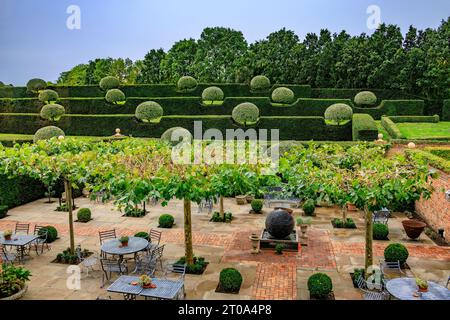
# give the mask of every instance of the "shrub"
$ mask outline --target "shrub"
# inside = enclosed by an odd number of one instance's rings
[[[7,214],[9,208],[7,207],[9,206],[1,205],[0,208],[0,219],[5,218]]]
[[[194,274],[198,275],[203,273],[209,263],[205,261],[205,258],[201,257],[194,257],[194,264],[187,264],[186,263],[186,259],[187,258],[183,257],[176,262],[176,264],[186,265],[186,273],[189,274]]]
[[[125,95],[121,90],[117,89],[111,89],[106,93],[105,98],[106,101],[113,104],[124,104],[126,100],[126,96]]]
[[[34,136],[34,142],[36,143],[37,141],[50,139],[54,137],[65,136],[64,131],[61,129],[55,126],[46,126],[48,127],[39,128],[41,129],[37,130]]]
[[[372,106],[376,104],[377,103],[377,99],[376,95],[372,92],[368,91],[364,91],[359,93],[355,96],[354,101],[356,105],[364,107],[367,106]]]
[[[393,139],[403,139],[404,137],[399,129],[395,123],[388,117],[382,117],[381,119],[381,123],[382,125]]]
[[[308,288],[310,292],[311,297],[322,299],[327,298],[331,293],[333,289],[332,281],[330,277],[327,275],[323,273],[317,273],[313,275],[308,279]]]
[[[257,199],[253,199],[251,203],[252,210],[257,213],[260,213],[262,211],[263,205],[263,200]]]
[[[379,223],[375,223],[373,226],[373,239],[376,240],[387,240],[388,235],[389,233],[389,229],[387,225]]]
[[[187,129],[180,127],[175,127],[169,129],[162,134],[161,139],[162,140],[168,142],[173,145],[176,145],[182,142],[188,142],[192,141],[192,135]]]
[[[255,77],[251,80],[250,85],[251,90],[258,91],[269,90],[271,86],[271,83],[269,79],[265,76],[260,75]]]
[[[226,212],[224,213],[224,217],[222,218],[219,212],[214,212],[210,220],[212,222],[230,223],[232,222],[233,218],[233,216],[231,212]]]
[[[5,85],[1,80],[0,83],[0,87],[4,87]]]
[[[134,206],[130,206],[125,208],[125,216],[127,217],[140,218],[145,216],[147,212],[145,210],[138,208],[132,207]]]
[[[56,102],[59,98],[59,96],[57,92],[53,90],[44,90],[40,91],[38,98],[41,102],[47,103]]]
[[[303,211],[304,211],[305,215],[309,216],[313,216],[315,211],[315,202],[313,199],[309,199],[305,201],[302,207]]]
[[[157,103],[153,101],[148,101],[140,104],[136,109],[135,114],[136,118],[144,122],[159,122],[164,112],[162,106]]]
[[[177,87],[180,91],[187,92],[196,88],[198,84],[197,80],[194,78],[190,76],[184,76],[180,78],[177,83]]]
[[[202,100],[205,102],[210,102],[210,104],[212,104],[217,101],[223,101],[224,99],[224,93],[222,89],[218,87],[212,86],[214,87],[209,87],[204,90],[202,94]]]
[[[79,222],[81,222],[85,223],[90,221],[91,219],[91,210],[87,208],[81,208],[77,213],[77,217]]]
[[[354,114],[353,116],[352,131],[353,141],[359,141],[357,140],[368,141],[373,141],[377,139],[378,135],[378,128],[375,121],[371,115],[365,114]]]
[[[109,76],[102,78],[99,85],[102,90],[106,91],[119,88],[120,84],[120,81],[116,78],[112,76]]]
[[[47,232],[47,239],[46,243],[51,243],[58,239],[58,233],[56,228],[52,226],[47,226],[41,229],[40,228],[39,234],[42,234],[46,231],[40,231],[42,230],[46,230]]]
[[[59,121],[61,117],[65,114],[65,108],[62,106],[58,104],[49,104],[47,105],[46,105],[41,109],[40,116],[44,119],[56,122],[57,121]]]
[[[385,261],[390,262],[394,262],[399,261],[402,266],[406,261],[409,255],[408,251],[404,245],[398,243],[394,243],[387,246],[384,251],[384,255]]]
[[[146,232],[139,232],[135,234],[134,237],[142,238],[148,240],[149,238],[149,234]]]
[[[440,121],[440,116],[438,115],[434,115],[432,116],[389,116],[390,119],[395,123],[405,123],[403,122],[409,123],[413,122],[414,123],[439,123]]]
[[[280,255],[282,254],[284,249],[284,245],[279,243],[277,245],[276,243],[275,250],[276,254]]]
[[[166,214],[164,214],[159,217],[159,227],[162,228],[172,228],[174,224],[174,218],[172,215]]]
[[[240,288],[242,284],[243,280],[241,273],[237,270],[233,268],[226,268],[221,271],[219,280],[220,286],[225,292],[235,293],[239,292]]]
[[[288,104],[292,104],[295,100],[295,96],[294,92],[290,89],[285,87],[280,87],[275,89],[272,93],[272,101],[275,103]]]
[[[47,84],[44,80],[36,78],[34,79],[29,80],[26,86],[28,91],[31,92],[36,93],[40,91],[40,90],[44,90],[47,86]]]
[[[331,121],[338,124],[339,125],[343,122],[351,120],[353,115],[353,111],[351,107],[345,104],[337,103],[339,104],[334,104],[329,107],[325,112],[324,116],[326,120]]]
[[[257,106],[252,103],[242,103],[235,107],[232,112],[232,117],[235,122],[242,125],[247,125],[254,124],[258,121],[259,117],[259,110]]]

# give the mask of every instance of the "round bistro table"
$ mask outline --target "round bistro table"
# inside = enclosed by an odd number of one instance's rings
[[[114,255],[118,255],[121,262],[123,260],[123,256],[137,253],[147,248],[150,243],[145,239],[137,237],[129,237],[128,247],[123,247],[118,239],[111,240],[104,242],[101,247],[101,251],[107,254]]]
[[[415,297],[414,295],[418,290],[416,282],[414,278],[407,278],[403,277],[387,281],[386,288],[393,297],[400,300],[450,300],[450,290],[442,286],[428,280],[428,292],[423,292],[421,297]]]

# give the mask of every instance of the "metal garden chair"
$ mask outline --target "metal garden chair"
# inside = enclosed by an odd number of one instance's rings
[[[186,271],[186,265],[176,264],[172,264],[168,265],[165,271],[163,278],[173,280],[169,278],[169,274],[178,274],[178,278],[174,280],[176,281],[182,282],[183,285],[177,295],[177,300],[184,300],[185,296],[186,296],[185,291],[185,287],[184,283]]]
[[[105,241],[112,240],[117,238],[115,229],[111,229],[113,230],[100,231],[99,233],[100,245],[102,245]],[[108,257],[107,256],[107,254],[103,252],[102,251],[101,256],[104,258]]]
[[[364,300],[389,300],[390,296],[389,293],[382,291],[381,292],[377,291],[371,291],[363,289],[361,289],[363,293],[363,296]]]
[[[3,262],[3,263],[8,264],[13,264],[17,257],[14,253],[8,253],[5,249],[4,245],[0,244],[0,256]]]
[[[88,257],[84,257],[80,246],[78,246],[75,251],[77,256],[80,260],[80,264],[85,268],[86,272],[86,276],[89,276],[89,270],[94,271],[94,266],[96,266],[101,258],[97,255],[99,254],[95,252],[94,251],[92,255]]]
[[[382,260],[381,262],[380,260],[380,269],[382,273],[384,278],[388,280],[391,279],[406,276],[405,272],[401,269],[401,266],[399,261],[393,262],[387,262]]]
[[[160,242],[162,234],[163,233],[157,230],[151,229],[150,229],[149,234],[149,244],[147,248],[149,250],[153,250],[159,247]]]
[[[375,211],[373,214],[373,223],[379,223],[387,225],[389,220],[390,215],[390,211],[389,210],[384,208],[385,209],[383,209],[379,211]]]
[[[15,234],[22,233],[28,235],[29,233],[30,224],[24,223],[16,223],[15,230]]]
[[[39,245],[41,248],[41,253],[42,255],[44,250],[44,246],[49,250],[51,249],[50,248],[47,242],[48,236],[48,230],[43,226],[36,225],[34,229],[34,235],[40,236],[31,244],[31,247],[34,247],[36,251],[36,254],[39,254],[38,249],[39,251]]]
[[[103,288],[107,281],[110,282],[112,277],[112,273],[116,273],[120,275],[123,275],[128,273],[128,269],[127,264],[122,261],[121,263],[119,260],[105,259],[100,259],[101,267],[103,272],[102,279],[102,283],[101,288]]]

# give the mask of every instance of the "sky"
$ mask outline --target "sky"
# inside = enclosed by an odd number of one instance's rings
[[[323,28],[327,28],[333,32],[344,30],[353,35],[373,32],[367,25],[368,18],[372,15],[367,13],[368,6],[375,5],[380,8],[381,22],[399,25],[405,34],[410,24],[420,29],[439,26],[441,20],[450,16],[450,0],[327,0],[208,0],[166,0],[162,1],[140,0],[0,0],[0,81],[8,84],[23,85],[30,79],[36,77],[55,82],[60,73],[89,60],[102,57],[141,59],[151,49],[163,48],[167,51],[174,42],[187,38],[198,38],[205,27],[221,26],[241,30],[249,43],[263,39],[271,33],[284,27],[294,31],[302,38],[309,32],[318,32]],[[67,14],[67,8],[75,4],[80,10],[80,29],[69,29],[66,24],[72,13]]]

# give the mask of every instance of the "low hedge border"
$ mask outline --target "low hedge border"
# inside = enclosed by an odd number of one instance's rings
[[[370,115],[358,113],[353,115],[352,128],[352,133],[353,141],[373,141],[377,139],[378,135],[378,129],[375,121]]]
[[[395,123],[439,123],[440,119],[439,115],[435,115],[433,116],[389,116],[390,119]]]
[[[409,150],[405,150],[406,154],[410,157],[424,161],[431,166],[441,170],[447,173],[450,173],[450,161],[424,150],[414,149],[407,149]]]
[[[393,121],[388,117],[382,117],[381,120],[381,124],[393,139],[402,139],[404,138],[401,132],[397,126],[396,125],[394,121]]]
[[[442,158],[448,161],[450,161],[450,147],[448,146],[444,147],[444,146],[439,147],[433,146],[435,147],[425,147],[423,150],[428,152],[434,155]]]

